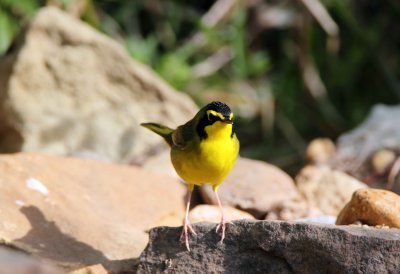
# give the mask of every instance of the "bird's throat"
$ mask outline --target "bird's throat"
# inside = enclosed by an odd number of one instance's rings
[[[223,139],[227,139],[232,137],[233,135],[233,129],[232,124],[223,123],[223,122],[218,121],[210,125],[205,127],[204,130],[207,136],[207,139],[212,140]]]

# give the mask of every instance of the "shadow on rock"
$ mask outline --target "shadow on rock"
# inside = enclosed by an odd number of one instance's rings
[[[55,222],[48,221],[40,209],[34,206],[28,206],[20,208],[20,210],[30,222],[32,228],[25,236],[14,241],[21,243],[30,247],[32,252],[39,257],[53,261],[60,266],[67,269],[74,269],[79,267],[98,264],[102,264],[107,269],[117,272],[126,272],[130,270],[134,271],[136,262],[136,259],[114,261],[110,260],[100,251],[83,242],[77,240],[61,231]]]

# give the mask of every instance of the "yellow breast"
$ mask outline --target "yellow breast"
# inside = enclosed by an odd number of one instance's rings
[[[208,137],[202,140],[191,149],[182,150],[176,149],[171,149],[171,160],[179,176],[189,184],[200,185],[208,183],[216,187],[224,180],[232,168],[236,160],[239,150],[239,142],[235,135],[232,136],[232,125],[219,122],[205,128]]]

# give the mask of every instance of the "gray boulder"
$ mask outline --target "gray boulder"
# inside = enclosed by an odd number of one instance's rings
[[[376,164],[388,164],[389,171],[392,167],[392,161],[400,156],[400,127],[398,126],[400,118],[400,105],[389,106],[380,104],[374,106],[369,115],[361,124],[351,131],[340,136],[337,142],[337,151],[330,164],[334,168],[345,172],[360,180],[368,181],[369,186],[380,188],[387,188],[395,192],[400,193],[400,178],[398,171],[393,173],[392,182],[388,184],[388,174],[385,174],[385,170],[379,170]],[[382,150],[390,151],[392,160],[383,161],[382,157],[379,161],[375,158],[377,152]],[[393,168],[395,172],[397,168]]]
[[[161,138],[139,126],[140,122],[161,122],[173,127],[185,122],[196,112],[197,108],[191,99],[183,93],[177,92],[156,75],[149,67],[133,60],[121,45],[77,19],[54,7],[47,7],[40,10],[4,57],[0,57],[0,153],[21,151],[30,152],[42,152],[59,155],[75,155],[105,159],[117,162],[141,162],[143,156],[157,145],[163,143]]]
[[[186,251],[185,246],[179,243],[181,228],[159,227],[151,230],[149,244],[141,256],[138,273],[400,273],[400,229],[381,229],[346,226],[322,225],[307,223],[293,223],[278,221],[257,221],[241,220],[228,225],[226,238],[223,244],[218,243],[220,237],[215,232],[216,224],[202,223],[193,225],[198,235],[191,238],[191,252]]]

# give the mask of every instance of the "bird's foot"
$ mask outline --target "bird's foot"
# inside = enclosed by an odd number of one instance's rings
[[[223,241],[225,237],[226,223],[232,223],[230,222],[226,222],[224,218],[222,218],[220,223],[216,228],[216,230],[217,234],[220,230],[221,232],[221,238],[220,243],[223,243]]]
[[[190,251],[189,240],[189,232],[193,234],[193,235],[197,235],[197,234],[194,230],[190,224],[189,220],[185,219],[182,231],[180,238],[180,240],[185,242],[185,245],[188,251]]]

